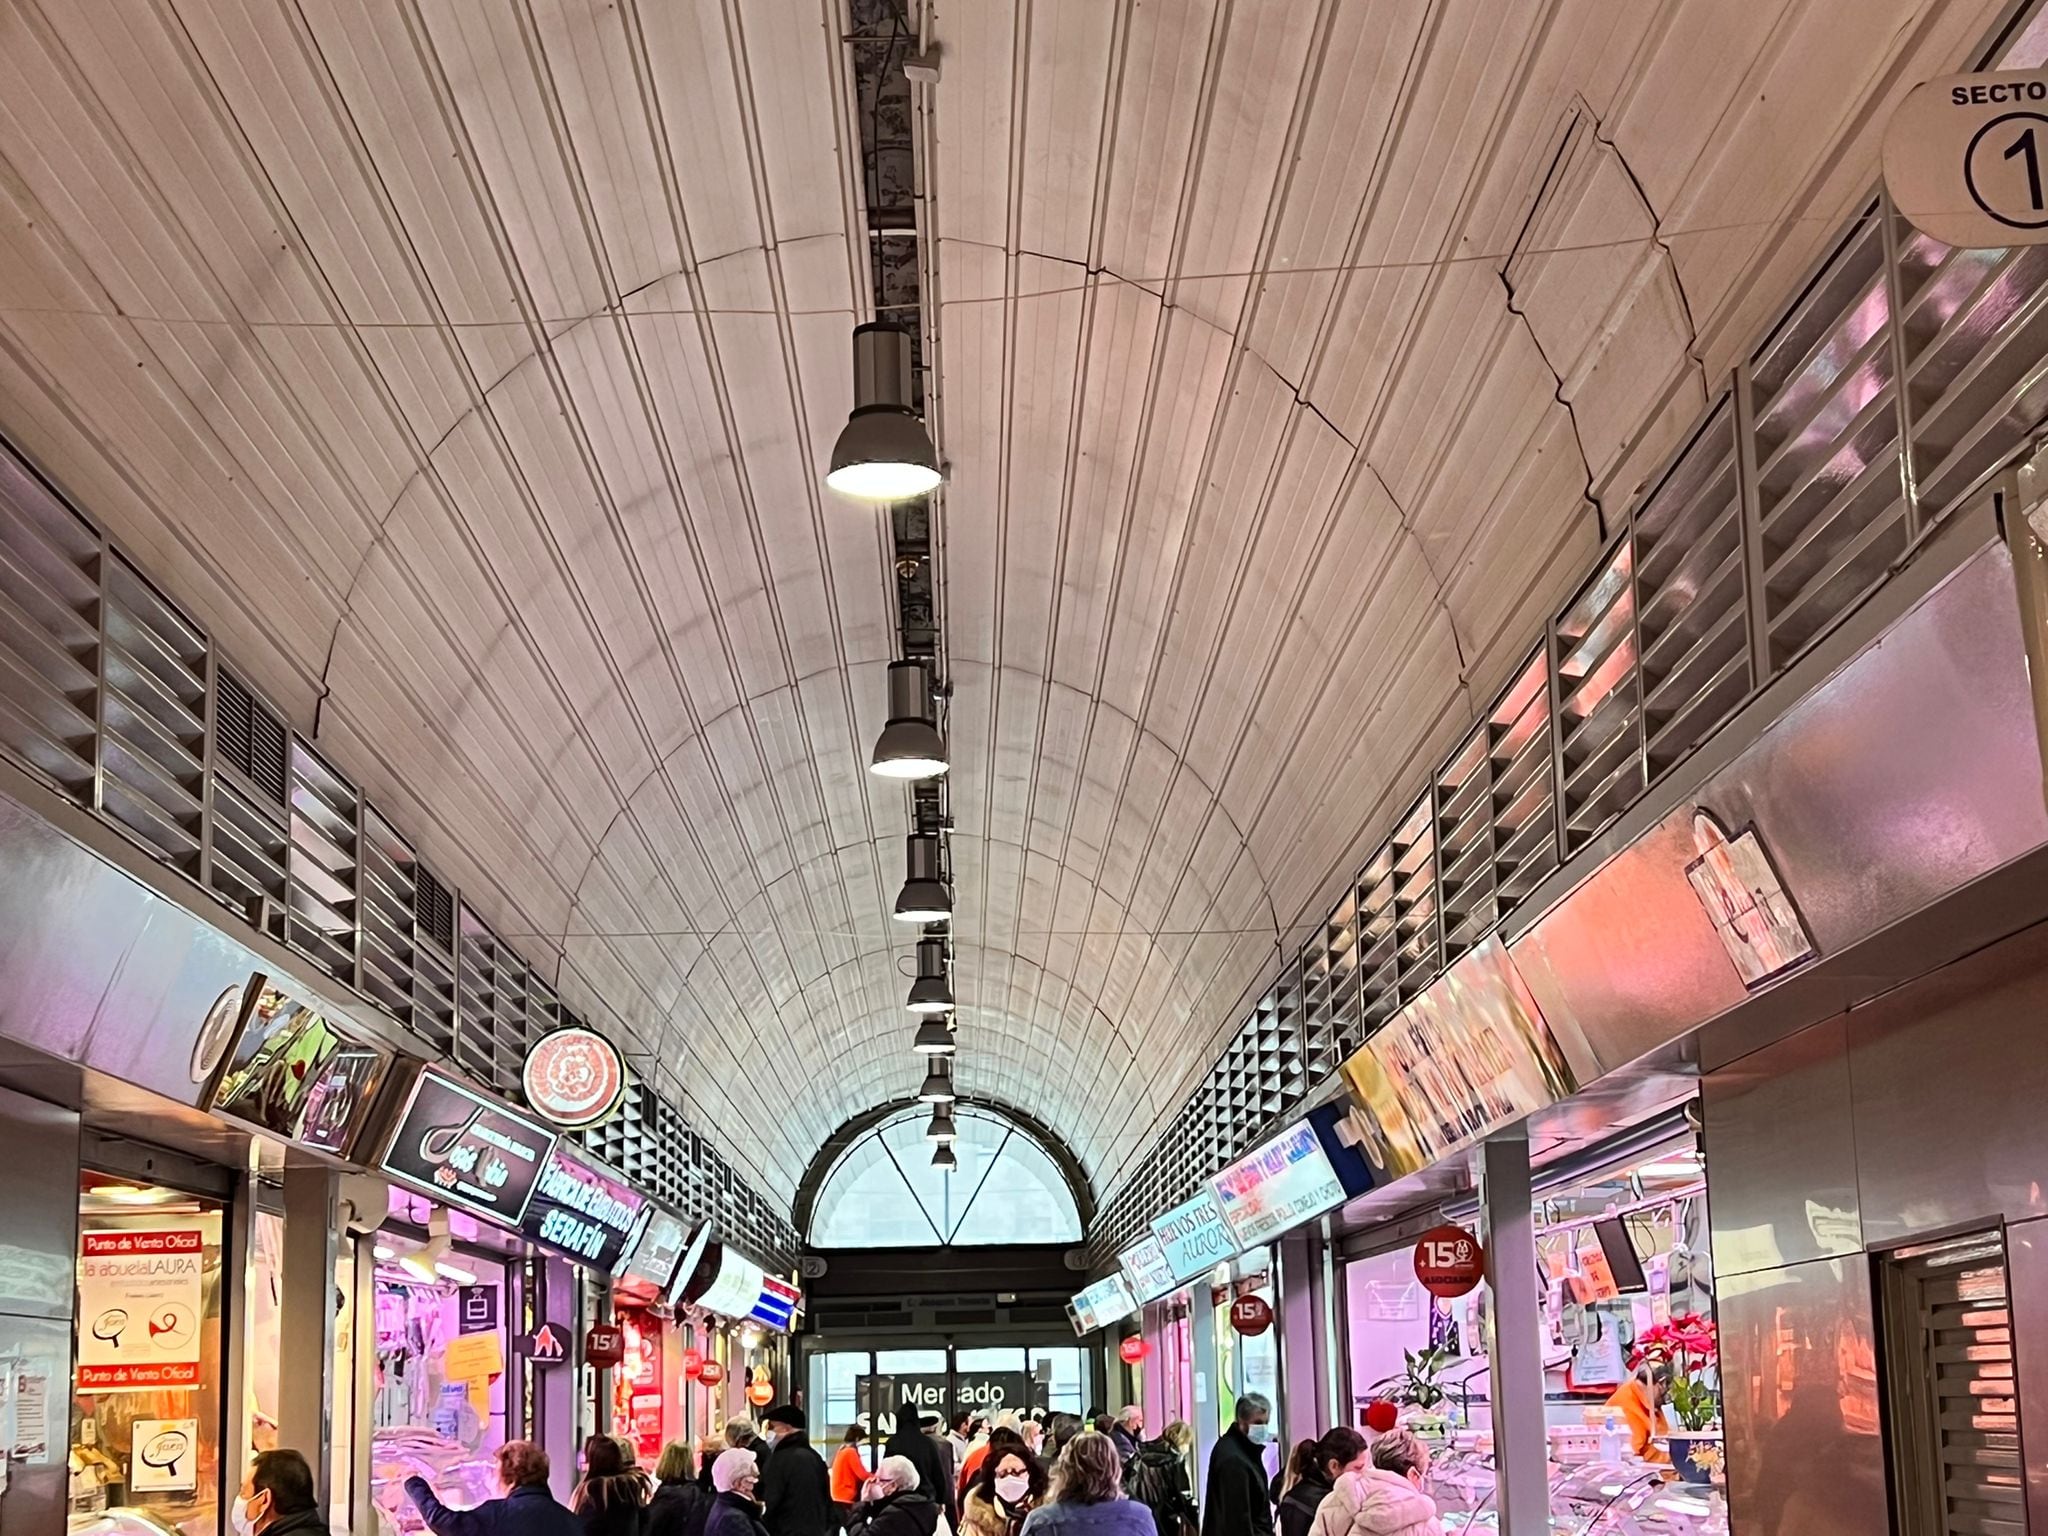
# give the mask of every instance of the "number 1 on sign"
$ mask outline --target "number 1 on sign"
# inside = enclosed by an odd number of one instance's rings
[[[2048,201],[2044,201],[2041,167],[2035,128],[2030,126],[2022,131],[2019,137],[2005,150],[2003,158],[2008,161],[2018,157],[2024,157],[2031,210],[2038,212],[2048,211]]]

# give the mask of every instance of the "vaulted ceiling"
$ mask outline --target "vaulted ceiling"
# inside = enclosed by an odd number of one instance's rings
[[[912,936],[889,923],[907,802],[864,772],[894,635],[883,519],[823,492],[819,473],[850,403],[848,333],[867,300],[858,121],[843,0],[0,0],[0,423],[220,639],[229,654],[581,1008],[620,1031],[727,1151],[784,1196],[834,1127],[915,1087],[902,995]],[[1247,1001],[1515,661],[1725,373],[1871,187],[1885,110],[1910,83],[1968,58],[2004,0],[962,0],[935,7],[936,430],[951,467],[941,524],[953,699],[963,1089],[1015,1103],[1067,1138],[1105,1193],[1178,1105]]]

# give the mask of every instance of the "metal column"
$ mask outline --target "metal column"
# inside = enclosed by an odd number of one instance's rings
[[[1195,1434],[1196,1496],[1199,1501],[1205,1497],[1209,1459],[1223,1428],[1217,1415],[1220,1395],[1217,1371],[1216,1309],[1212,1300],[1210,1279],[1205,1273],[1190,1285],[1191,1348],[1195,1406]]]
[[[1546,1431],[1541,1345],[1543,1327],[1538,1289],[1530,1166],[1526,1138],[1514,1136],[1489,1140],[1482,1148],[1480,1178],[1487,1278],[1493,1303],[1488,1315],[1491,1405],[1501,1527],[1506,1536],[1546,1536],[1550,1529]]]
[[[1320,1287],[1317,1283],[1316,1236],[1304,1228],[1284,1237],[1278,1245],[1278,1313],[1281,1403],[1275,1405],[1284,1445],[1319,1436],[1328,1425],[1324,1408],[1328,1395],[1318,1319]]]
[[[287,1167],[284,1174],[278,1389],[279,1444],[303,1451],[311,1465],[319,1504],[327,1508],[331,1492],[330,1426],[331,1378],[335,1354],[337,1235],[337,1174],[325,1166]]]

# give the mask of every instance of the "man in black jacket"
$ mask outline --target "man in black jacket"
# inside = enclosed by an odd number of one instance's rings
[[[885,1455],[903,1457],[915,1467],[919,1475],[919,1487],[942,1508],[955,1532],[959,1527],[957,1492],[945,1473],[942,1455],[937,1444],[921,1429],[919,1414],[910,1405],[902,1405],[896,1416],[897,1426],[885,1446]]]
[[[1206,1495],[1202,1511],[1202,1536],[1273,1536],[1274,1522],[1261,1446],[1270,1441],[1270,1402],[1260,1394],[1244,1394],[1237,1399],[1233,1426],[1219,1438],[1210,1456]]]
[[[302,1454],[292,1449],[274,1449],[257,1455],[236,1499],[247,1528],[258,1536],[328,1536],[328,1526],[319,1511],[310,1466]]]
[[[825,1462],[808,1441],[804,1411],[791,1404],[771,1408],[762,1421],[772,1448],[765,1463],[759,1487],[765,1525],[770,1536],[831,1536],[840,1529],[837,1510],[831,1496],[830,1477]]]

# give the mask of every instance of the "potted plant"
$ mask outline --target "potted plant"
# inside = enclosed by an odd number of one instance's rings
[[[1653,1362],[1668,1365],[1672,1374],[1668,1404],[1682,1431],[1667,1437],[1673,1465],[1688,1483],[1707,1484],[1721,1464],[1720,1434],[1715,1427],[1719,1406],[1717,1386],[1718,1342],[1714,1320],[1689,1313],[1652,1328],[1638,1339],[1631,1367]]]
[[[1450,1394],[1440,1380],[1441,1372],[1457,1358],[1449,1349],[1435,1345],[1420,1351],[1404,1350],[1404,1371],[1376,1383],[1368,1392],[1365,1424],[1379,1432],[1392,1427],[1395,1414],[1420,1436],[1442,1439],[1449,1424],[1445,1410]]]

